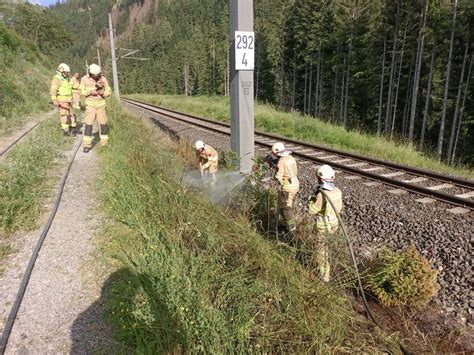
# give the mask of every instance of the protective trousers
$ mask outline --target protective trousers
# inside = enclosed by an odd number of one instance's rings
[[[67,102],[59,102],[58,104],[58,108],[60,116],[61,127],[64,131],[68,132],[69,131],[69,127],[74,128],[76,127],[76,120],[74,116],[71,112],[71,103]]]
[[[102,146],[106,146],[108,143],[108,128],[106,110],[105,106],[96,108],[92,106],[87,106],[84,118],[85,125],[85,129],[83,139],[83,143],[84,147],[91,148],[92,144],[92,127],[96,118],[99,124],[100,128],[100,142]]]
[[[330,256],[329,249],[329,238],[333,238],[339,227],[330,228],[325,232],[317,231],[316,234],[317,249],[316,250],[316,257],[321,278],[325,281],[328,282],[330,278],[330,264],[329,260]]]
[[[294,216],[294,202],[297,192],[280,191],[278,197],[278,204],[281,224],[289,229],[287,231],[293,232],[296,228],[296,222]]]

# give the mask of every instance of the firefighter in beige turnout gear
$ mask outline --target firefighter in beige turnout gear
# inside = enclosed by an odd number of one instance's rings
[[[295,198],[299,190],[299,181],[297,176],[298,170],[296,161],[289,150],[287,150],[282,142],[277,142],[272,147],[272,155],[278,157],[277,170],[275,177],[278,181],[281,188],[278,194],[278,207],[282,226],[286,228],[289,235],[291,238],[296,228],[296,223],[294,213],[294,204]]]
[[[86,112],[84,118],[85,126],[83,139],[84,151],[86,154],[92,146],[92,131],[94,122],[97,117],[100,129],[100,142],[102,146],[106,146],[108,143],[108,122],[106,112],[106,103],[105,98],[111,95],[111,89],[106,78],[101,73],[101,68],[96,64],[91,64],[88,69],[88,74],[82,77],[80,84],[81,95],[85,97]]]
[[[210,174],[212,179],[211,183],[215,184],[217,179],[216,176],[218,165],[218,154],[216,150],[211,146],[207,144],[200,140],[195,142],[195,147],[199,154],[199,164],[201,176],[204,178],[208,173]]]
[[[74,116],[71,112],[71,104],[73,99],[72,86],[69,77],[70,69],[68,65],[62,62],[58,67],[58,68],[51,82],[50,95],[52,103],[58,108],[60,116],[61,127],[63,130],[65,135],[70,136],[76,136],[76,121]]]
[[[335,186],[334,182],[335,176],[334,170],[328,165],[322,165],[317,169],[318,185],[314,195],[310,197],[308,207],[309,214],[315,216],[315,227],[316,237],[318,244],[317,255],[317,259],[319,267],[320,275],[323,281],[328,282],[330,278],[329,250],[327,242],[327,238],[333,237],[339,229],[339,221],[335,212],[331,205],[326,198],[319,190],[324,190],[336,208],[338,213],[342,212],[343,204],[341,190]]]

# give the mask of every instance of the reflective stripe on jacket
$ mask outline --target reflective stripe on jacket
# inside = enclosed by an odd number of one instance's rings
[[[85,102],[86,106],[91,106],[97,108],[106,106],[105,98],[111,95],[111,89],[106,78],[103,76],[97,81],[88,75],[81,77],[80,87],[82,96],[85,96]],[[103,88],[98,91],[96,86],[100,81],[103,85]]]
[[[206,169],[212,165],[215,164],[217,165],[218,161],[218,154],[216,150],[211,146],[206,144],[203,151],[199,154],[201,164],[205,162],[203,168]]]
[[[68,78],[63,77],[61,73],[57,73],[53,78],[51,82],[50,95],[52,101],[71,102],[72,100],[72,87],[70,82]]]
[[[282,187],[282,191],[293,192],[299,192],[299,181],[297,175],[297,167],[296,160],[290,155],[283,157],[279,158],[277,165],[277,172],[275,178],[278,180]]]
[[[317,195],[312,197],[309,202],[308,209],[309,214],[316,215],[316,225],[317,231],[326,232],[332,232],[339,226],[339,222],[336,214],[334,210],[331,205],[323,195],[322,193],[318,193]],[[336,189],[330,191],[324,190],[335,206],[338,213],[340,213],[343,207],[342,194],[341,190],[338,188],[334,188]]]

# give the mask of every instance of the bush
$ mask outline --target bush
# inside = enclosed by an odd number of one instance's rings
[[[364,288],[378,299],[380,303],[386,306],[401,305],[416,306],[420,306],[428,303],[437,291],[437,271],[431,268],[427,260],[418,252],[414,246],[401,251],[393,251],[385,249],[378,254],[372,264],[364,281]]]

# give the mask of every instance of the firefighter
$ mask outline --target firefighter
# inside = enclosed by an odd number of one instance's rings
[[[109,131],[106,109],[106,103],[105,98],[111,95],[111,90],[107,80],[101,73],[101,68],[96,64],[91,64],[88,69],[88,74],[82,77],[80,84],[81,95],[85,97],[86,112],[84,118],[85,126],[83,139],[84,153],[88,153],[92,146],[92,135],[93,125],[97,117],[100,129],[99,133],[101,146],[106,146],[108,143],[108,129]]]
[[[334,170],[328,165],[322,165],[317,170],[318,186],[314,194],[309,198],[308,210],[309,214],[315,216],[315,225],[316,239],[319,245],[317,251],[317,257],[321,279],[325,282],[329,282],[330,278],[330,274],[329,251],[327,242],[327,238],[332,236],[339,230],[339,221],[335,212],[328,200],[321,192],[322,189],[333,203],[338,213],[342,212],[343,204],[341,190],[335,186],[334,182],[335,176]]]
[[[80,76],[78,72],[75,72],[71,78],[70,82],[71,82],[73,98],[72,104],[72,108],[75,110],[80,110],[80,99],[81,95],[80,88]]]
[[[289,150],[287,150],[283,143],[277,142],[272,147],[272,154],[277,160],[276,166],[277,170],[275,177],[278,181],[280,185],[280,190],[278,194],[278,207],[280,218],[280,223],[286,230],[291,239],[296,229],[296,223],[294,213],[294,204],[295,198],[299,190],[299,181],[297,175],[297,165],[296,161]]]
[[[71,112],[71,105],[73,96],[71,83],[69,79],[70,67],[66,64],[61,62],[51,82],[50,94],[53,105],[57,107],[59,111],[61,126],[66,136],[76,136],[76,122],[74,117]]]
[[[207,144],[200,140],[195,142],[195,147],[199,154],[199,164],[201,176],[204,178],[208,172],[211,176],[213,186],[216,182],[216,175],[218,164],[218,154],[216,150],[211,146]]]

